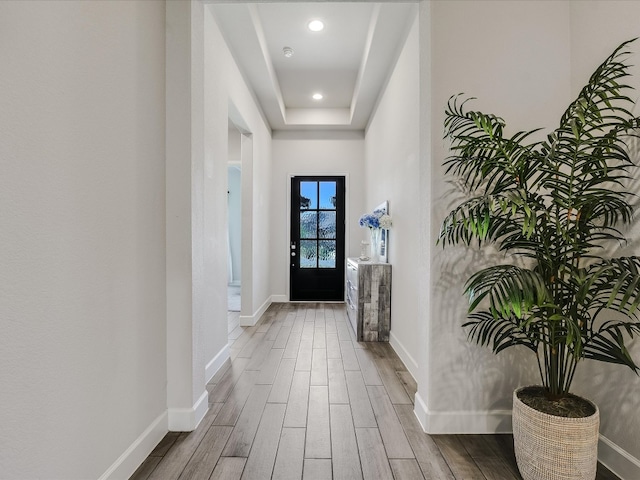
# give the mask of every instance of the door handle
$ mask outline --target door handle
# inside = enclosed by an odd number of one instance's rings
[[[290,244],[290,255],[291,257],[296,257],[296,252],[297,246],[295,241],[291,241]],[[292,260],[291,267],[295,268],[296,266],[295,260],[292,258]]]

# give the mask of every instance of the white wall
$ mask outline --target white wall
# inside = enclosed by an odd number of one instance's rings
[[[365,209],[369,212],[384,200],[388,200],[393,223],[390,233],[388,260],[392,265],[393,272],[391,337],[389,341],[413,375],[417,376],[419,352],[421,348],[416,332],[419,320],[418,302],[420,297],[417,259],[420,251],[419,184],[420,171],[419,152],[419,102],[420,94],[419,61],[419,33],[416,4],[416,13],[406,41],[391,77],[366,132],[365,147]]]
[[[435,244],[441,222],[457,198],[441,166],[448,153],[448,147],[442,137],[445,106],[450,96],[461,92],[477,98],[471,108],[494,113],[506,119],[508,131],[513,132],[544,126],[555,126],[568,97],[570,68],[569,43],[569,7],[567,2],[542,2],[461,1],[457,2],[435,2],[431,4],[432,54],[432,184],[421,186],[432,191],[432,216],[431,245]],[[429,349],[429,385],[419,386],[419,395],[428,407],[427,427],[431,432],[485,429],[509,430],[508,420],[513,388],[520,383],[537,380],[531,359],[515,361],[523,352],[507,351],[498,356],[469,342],[461,325],[466,317],[466,301],[462,295],[464,280],[484,262],[501,262],[500,256],[475,249],[437,247],[432,250],[432,292]]]
[[[231,121],[229,121],[228,140],[228,155],[227,159],[229,163],[235,164],[239,164],[241,161],[241,135],[240,131],[236,128]]]
[[[431,254],[434,247],[431,231],[432,218],[431,195],[432,176],[435,174],[433,165],[432,136],[433,112],[431,95],[433,78],[432,63],[432,2],[420,1],[419,6],[418,22],[419,26],[419,62],[420,90],[419,105],[420,111],[419,128],[420,156],[419,191],[418,200],[421,206],[419,210],[419,236],[420,248],[417,261],[419,267],[418,282],[420,294],[418,302],[418,323],[415,332],[420,349],[417,360],[419,368],[415,377],[418,387],[414,400],[414,412],[423,426],[426,427],[428,408],[421,396],[427,397],[431,364],[430,359],[431,313]]]
[[[273,161],[271,202],[272,208],[268,219],[272,222],[270,242],[271,290],[277,300],[286,301],[289,297],[288,271],[289,267],[289,209],[290,175],[346,175],[346,209],[345,213],[346,231],[346,256],[360,256],[360,241],[364,238],[357,221],[364,211],[364,185],[363,176],[364,154],[364,140],[361,132],[274,132],[273,141]]]
[[[428,322],[427,356],[421,361],[420,379],[416,413],[429,432],[509,431],[510,425],[511,394],[515,386],[539,381],[533,357],[523,362],[527,351],[506,351],[495,357],[489,350],[468,343],[460,326],[467,314],[462,294],[464,278],[484,264],[502,261],[501,255],[486,251],[434,247],[440,224],[455,198],[447,184],[441,164],[448,153],[446,141],[441,140],[446,102],[450,95],[462,92],[478,98],[471,108],[497,114],[506,120],[510,132],[538,127],[555,128],[561,114],[594,69],[621,41],[640,34],[636,19],[640,16],[640,4],[632,2],[545,2],[459,1],[455,2],[434,2],[422,7],[426,21],[421,46],[429,50],[431,71],[429,99],[422,107],[429,119],[432,144],[430,151],[431,173],[422,177],[421,191],[431,191],[431,237],[422,248],[431,250],[431,308],[421,321]],[[600,445],[601,459],[625,478],[637,478],[640,474],[638,423],[638,378],[622,368],[585,362],[576,380],[573,390],[594,399],[601,406],[602,432],[609,442]],[[636,66],[632,84],[640,87],[640,76]],[[638,359],[639,348],[636,341],[632,349]],[[633,49],[640,52],[640,45],[633,45]]]
[[[0,433],[0,470],[2,478],[50,478],[83,479],[99,477],[150,426],[149,443],[156,443],[166,431],[165,228],[165,191],[164,58],[165,10],[163,2],[96,2],[4,1],[0,3],[0,171],[0,292],[0,370],[2,426]]]
[[[196,344],[200,350],[198,356],[204,359],[205,369],[202,387],[216,372],[228,355],[227,344],[227,295],[226,291],[228,274],[227,206],[228,162],[227,144],[228,138],[227,86],[226,65],[228,61],[228,51],[207,7],[198,2],[191,2],[203,11],[203,29],[202,46],[204,58],[203,72],[203,86],[204,122],[202,131],[203,143],[201,166],[198,173],[194,172],[194,179],[200,179],[201,185],[194,185],[194,190],[202,189],[200,195],[192,202],[192,218],[196,218],[201,210],[202,233],[203,267],[201,289],[204,307],[200,321],[203,327],[199,335],[194,338],[201,341]],[[194,258],[196,253],[194,246]]]
[[[242,183],[241,166],[242,160],[241,153],[241,132],[229,121],[228,148],[228,218],[230,258],[231,266],[228,281],[237,285],[241,283],[242,221]]]
[[[166,5],[166,159],[166,297],[167,311],[166,325],[167,335],[167,401],[169,428],[173,430],[190,430],[200,421],[207,409],[206,393],[201,380],[204,376],[204,361],[201,353],[199,360],[196,336],[202,327],[202,302],[193,301],[202,297],[198,289],[202,282],[198,275],[202,270],[202,243],[197,231],[202,222],[192,216],[192,208],[194,191],[193,184],[203,182],[197,175],[198,165],[202,163],[203,128],[202,75],[203,54],[202,49],[202,9],[192,8],[192,2],[168,1]],[[193,35],[192,25],[200,26]]]
[[[230,280],[235,283],[241,283],[241,182],[241,171],[239,166],[230,166],[228,169],[228,198],[229,216],[228,220],[231,263],[231,276]],[[236,132],[239,138],[240,134]]]
[[[205,94],[208,106],[205,133],[207,141],[205,156],[214,163],[215,179],[219,168],[224,168],[224,183],[211,183],[211,200],[206,201],[206,205],[216,205],[208,229],[212,251],[212,272],[224,272],[224,286],[220,283],[222,279],[218,274],[208,285],[209,292],[215,299],[216,319],[224,305],[224,329],[220,323],[212,340],[226,343],[226,254],[227,250],[226,229],[227,215],[226,206],[227,176],[226,171],[229,118],[250,137],[242,134],[241,143],[243,196],[242,200],[243,222],[248,222],[248,227],[242,229],[243,241],[242,263],[250,268],[242,270],[242,304],[244,320],[250,323],[258,320],[261,313],[269,305],[271,296],[269,262],[271,171],[271,133],[241,75],[221,34],[210,6],[205,6]],[[209,350],[208,356],[215,354],[214,350]],[[220,196],[224,196],[224,203],[220,203]],[[225,252],[216,256],[215,252]],[[248,153],[250,160],[244,158]]]
[[[640,478],[640,391],[640,378],[627,368],[598,362],[586,361],[579,368],[575,383],[576,392],[593,400],[599,405],[601,417],[601,435],[606,438],[600,445],[600,458],[617,472],[621,478],[630,479]],[[572,69],[571,96],[575,97],[595,68],[623,41],[640,36],[640,3],[628,1],[600,1],[587,3],[571,2],[571,65]],[[635,41],[629,48],[635,53],[629,59],[631,77],[627,80],[636,90],[631,92],[630,97],[638,101],[640,86],[640,41]],[[640,226],[636,217],[635,227],[628,232],[630,242],[627,248],[612,253],[612,255],[640,255]],[[630,351],[636,363],[640,362],[640,342],[636,338]],[[624,462],[611,443],[627,452],[636,460]],[[640,169],[633,173],[638,180],[632,183],[631,190],[638,193],[640,189]],[[640,165],[640,143],[634,142],[636,164]],[[640,105],[636,104],[634,114],[640,117]]]

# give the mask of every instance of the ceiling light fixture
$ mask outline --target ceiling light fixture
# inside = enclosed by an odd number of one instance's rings
[[[319,93],[314,93],[316,94],[313,94],[312,98],[315,100],[321,100],[323,99],[323,95]]]
[[[293,56],[294,52],[294,51],[291,47],[285,46],[283,49],[283,53],[286,58],[289,58]]]
[[[324,29],[324,24],[322,21],[318,20],[313,20],[308,23],[308,27],[311,31],[318,32]]]

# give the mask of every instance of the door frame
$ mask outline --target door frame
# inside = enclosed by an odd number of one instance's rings
[[[344,245],[345,259],[345,264],[350,252],[350,227],[351,221],[349,213],[350,203],[349,195],[350,189],[350,181],[349,174],[345,172],[317,172],[306,172],[288,173],[286,180],[287,184],[286,188],[287,193],[286,200],[287,204],[286,211],[286,238],[287,240],[283,246],[284,257],[287,263],[286,272],[286,284],[287,292],[286,294],[287,302],[291,302],[290,294],[291,288],[291,275],[289,266],[290,252],[291,224],[291,192],[292,178],[300,176],[316,176],[320,177],[327,176],[337,176],[344,177],[345,181],[345,193],[344,197],[345,219]],[[319,303],[315,301],[296,301],[296,303]],[[328,301],[323,303],[344,303],[344,301]],[[345,269],[345,278],[346,276],[346,267]]]
[[[253,318],[253,264],[252,260],[253,250],[253,190],[252,186],[253,172],[253,135],[241,114],[229,97],[228,102],[228,122],[237,130],[240,137],[240,156],[241,184],[240,188],[241,204],[240,234],[241,238],[240,246],[241,264],[241,309],[239,313],[239,324],[243,326],[251,326],[256,322]],[[227,216],[228,214],[228,202],[227,204]]]

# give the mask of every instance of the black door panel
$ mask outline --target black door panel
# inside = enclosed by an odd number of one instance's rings
[[[344,210],[345,182],[343,177],[304,176],[292,178],[291,189],[291,230],[290,253],[290,300],[295,301],[339,301],[344,299]]]

